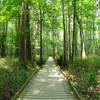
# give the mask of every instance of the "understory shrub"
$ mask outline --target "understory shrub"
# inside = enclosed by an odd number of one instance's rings
[[[54,58],[56,62],[59,66],[63,66],[65,62],[63,60],[63,55],[57,56],[59,55],[55,56]]]
[[[36,56],[34,59],[36,63],[36,65],[40,65],[40,56]],[[49,57],[43,57],[42,60],[42,64],[45,64],[48,58]]]
[[[12,71],[9,69],[0,69],[0,100],[10,100],[11,98],[18,90],[29,76],[30,72],[26,70],[22,69],[16,71]]]
[[[75,76],[73,80],[76,81],[76,87],[79,91],[80,92],[85,96],[89,97],[89,100],[90,100],[90,99],[90,97],[95,98],[94,94],[93,96],[96,85],[96,83],[95,79],[98,72],[100,68],[100,57],[96,56],[90,56],[92,57],[87,57],[87,58],[82,60],[78,58],[75,59],[73,63],[69,68],[70,72],[72,72]],[[95,99],[91,99],[92,100],[93,100]]]
[[[32,71],[21,68],[19,60],[16,58],[17,59],[11,58],[0,58],[0,100],[11,100],[11,98],[19,89],[27,79],[29,76],[31,72]]]

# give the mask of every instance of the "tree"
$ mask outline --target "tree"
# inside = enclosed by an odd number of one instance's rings
[[[66,39],[66,31],[65,24],[65,20],[64,7],[65,3],[64,5],[64,0],[62,0],[62,9],[63,21],[63,35],[64,41],[63,39],[64,51],[64,55],[63,53],[64,58],[64,62],[65,66],[67,62],[66,56],[67,52],[65,51],[67,51],[66,44],[67,46]]]
[[[30,32],[29,17],[29,8],[28,3],[29,2],[26,1],[22,2],[22,12],[20,26],[20,58],[23,63],[24,67],[26,63],[25,63],[27,60],[31,60],[31,47],[30,36]]]

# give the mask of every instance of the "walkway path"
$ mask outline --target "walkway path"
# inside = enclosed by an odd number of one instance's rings
[[[58,67],[56,66],[54,61],[52,57],[49,57],[48,61],[47,62],[45,66],[44,64],[44,68],[39,71],[36,75],[36,76],[32,78],[32,79],[25,89],[24,90],[20,96],[17,100],[77,100],[74,94],[71,90],[69,85],[68,82],[65,81],[64,77],[60,72]]]

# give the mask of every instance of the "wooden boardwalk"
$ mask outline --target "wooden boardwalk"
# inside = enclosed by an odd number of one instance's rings
[[[48,62],[47,60],[46,66],[45,64],[43,69],[42,69],[35,75],[27,86],[22,93],[19,98],[16,99],[19,100],[78,100],[75,96],[73,92],[71,90],[69,85],[67,81],[65,81],[64,77],[59,70],[60,69],[56,66],[54,61],[52,57],[49,57]]]

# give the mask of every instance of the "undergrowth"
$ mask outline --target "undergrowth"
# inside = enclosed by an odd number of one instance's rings
[[[56,61],[58,65],[60,65],[62,69],[66,72],[66,76],[67,75],[69,79],[76,88],[80,94],[81,96],[82,94],[83,99],[86,100],[100,100],[100,95],[100,91],[98,94],[99,94],[99,95],[96,95],[97,93],[96,91],[99,91],[100,88],[100,83],[99,85],[96,79],[96,78],[98,74],[99,69],[100,71],[100,57],[98,56],[91,56],[86,58],[82,60],[80,58],[76,57],[73,62],[73,64],[71,61],[67,63],[70,65],[66,66],[63,66],[63,56],[56,56],[55,58],[55,62]],[[100,73],[99,74],[100,76]]]
[[[0,58],[0,100],[11,100],[11,98],[19,89],[25,81],[26,81],[29,76],[31,72],[32,71],[23,69],[20,65],[20,60],[19,62],[18,58]]]
[[[70,65],[69,70],[70,73],[73,74],[73,78],[72,79],[74,83],[74,84],[79,92],[81,93],[85,100],[87,99],[88,100],[99,100],[95,95],[95,89],[97,85],[96,79],[95,81],[98,72],[100,68],[100,57],[96,56],[90,56],[92,57],[87,57],[87,58],[82,60],[78,58],[75,59],[73,63],[73,64]]]

